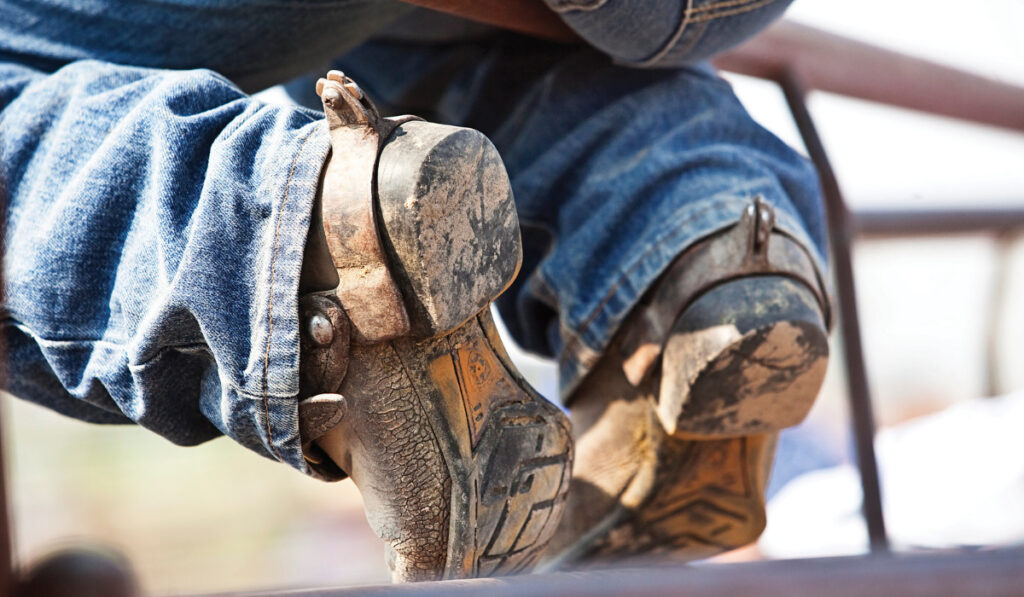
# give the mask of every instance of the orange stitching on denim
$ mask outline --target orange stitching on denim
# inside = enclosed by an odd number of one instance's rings
[[[705,14],[699,15],[691,19],[691,23],[703,22],[725,17],[737,15],[752,11],[773,3],[777,0],[760,0],[749,4],[744,5],[738,8],[712,14]]]
[[[286,184],[284,197],[278,212],[278,218],[275,226],[274,247],[272,258],[269,290],[268,311],[267,345],[265,354],[263,384],[263,402],[266,420],[266,429],[271,450],[277,457],[279,461],[285,460],[274,444],[274,439],[270,423],[268,378],[269,374],[269,360],[271,348],[271,339],[273,328],[273,321],[274,283],[276,276],[276,262],[279,244],[279,236],[282,213],[290,197],[290,187],[299,157],[307,143],[317,129],[313,128],[303,141],[293,160]]]
[[[600,9],[606,4],[608,0],[586,0],[582,2],[567,2],[563,4],[548,3],[548,6],[555,12],[561,14],[572,12],[591,12]]]
[[[653,66],[671,52],[678,52],[676,45],[692,24],[711,21],[717,18],[740,14],[751,11],[776,1],[777,0],[728,0],[697,7],[692,6],[695,0],[688,0],[688,7],[684,10],[679,26],[667,42],[654,55],[634,63],[638,66]],[[698,43],[703,31],[694,36],[688,47],[687,51]],[[710,14],[706,14],[712,11],[736,6],[740,8]]]
[[[760,0],[725,0],[721,2],[712,3],[686,10],[686,14],[694,14],[702,12],[706,12],[718,9],[734,7],[758,1]]]
[[[638,66],[650,66],[654,65],[670,52],[682,36],[687,29],[690,21],[690,8],[695,0],[687,0],[687,7],[680,18],[680,22],[675,31],[667,42],[664,43],[660,49],[651,56],[635,63]]]

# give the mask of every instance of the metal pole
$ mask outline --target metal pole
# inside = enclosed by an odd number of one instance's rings
[[[668,595],[684,595],[688,597],[758,596],[763,597],[959,597],[967,596],[1020,597],[1024,585],[1024,553],[1020,550],[920,554],[894,557],[844,557],[694,566],[637,567],[495,578],[418,583],[402,585],[248,593],[252,597],[431,597],[485,596],[490,597],[620,597],[662,597]]]
[[[1014,237],[1024,231],[1024,208],[988,208],[986,209],[908,209],[858,210],[852,213],[854,234],[858,238],[904,238],[912,236],[939,236],[973,234],[981,234]]]
[[[852,262],[852,229],[850,215],[805,101],[805,90],[798,75],[792,71],[788,71],[778,80],[808,152],[817,169],[826,203],[827,218],[838,296],[850,407],[863,493],[863,510],[867,525],[871,552],[886,553],[889,547],[885,528],[877,463],[874,448],[875,426],[861,339]]]
[[[788,70],[798,69],[805,87],[928,113],[1024,132],[1024,88],[886,49],[788,21],[781,21],[742,45],[717,57],[714,62],[719,68],[776,81]]]
[[[1001,319],[1006,310],[1012,250],[1018,234],[1004,233],[996,235],[995,240],[996,261],[991,288],[990,304],[987,315],[985,338],[985,391],[987,397],[994,397],[1003,394],[1003,389],[999,342],[1001,338]]]

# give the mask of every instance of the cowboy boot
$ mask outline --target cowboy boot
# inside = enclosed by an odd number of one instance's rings
[[[515,573],[532,568],[556,527],[566,499],[573,449],[567,417],[531,389],[508,358],[490,317],[489,304],[515,279],[521,260],[518,221],[506,172],[493,145],[478,131],[429,123],[412,118],[382,119],[353,82],[334,70],[317,83],[331,132],[332,154],[324,172],[318,212],[308,243],[301,287],[308,293],[300,299],[303,334],[300,429],[309,466],[326,479],[351,477],[362,494],[371,528],[386,544],[395,581],[427,580]]]
[[[569,398],[576,437],[576,462],[565,516],[550,546],[548,567],[569,567],[655,554],[683,561],[709,556],[750,543],[759,536],[765,525],[765,496],[778,430],[798,423],[806,416],[821,386],[827,365],[829,308],[824,285],[807,251],[797,241],[775,228],[771,206],[756,197],[734,226],[703,240],[679,257],[632,313],[595,366]]]

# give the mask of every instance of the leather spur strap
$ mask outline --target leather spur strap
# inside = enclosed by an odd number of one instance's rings
[[[408,334],[410,326],[402,295],[388,267],[385,251],[380,238],[374,199],[375,167],[382,144],[398,124],[415,118],[382,119],[374,106],[351,79],[332,72],[334,76],[343,79],[340,85],[327,80],[320,91],[330,133],[332,153],[324,174],[323,187],[323,223],[328,246],[340,280],[335,292],[351,322],[352,342],[362,344],[376,343]]]

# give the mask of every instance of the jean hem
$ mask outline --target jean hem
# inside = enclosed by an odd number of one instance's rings
[[[281,151],[287,157],[280,162],[287,170],[282,178],[284,182],[276,192],[280,198],[275,210],[273,222],[265,232],[264,278],[258,282],[263,288],[264,303],[255,315],[254,322],[263,320],[252,329],[262,332],[253,344],[253,351],[245,377],[246,385],[238,391],[253,412],[262,444],[271,456],[307,474],[311,472],[302,454],[298,423],[299,345],[298,284],[301,272],[304,249],[321,172],[329,150],[329,138],[322,120],[317,119],[295,131],[290,144]]]

